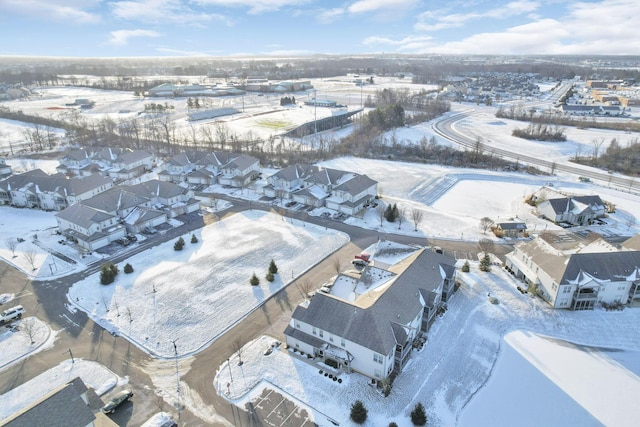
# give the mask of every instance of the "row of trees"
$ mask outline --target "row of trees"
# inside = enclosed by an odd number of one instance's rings
[[[355,423],[359,425],[363,424],[366,422],[368,415],[368,411],[361,400],[356,400],[351,406],[350,418]],[[424,406],[421,402],[417,402],[410,414],[411,421],[414,426],[424,426],[427,422],[427,418]],[[397,423],[391,421],[388,426],[391,427],[397,427]]]
[[[265,278],[268,282],[273,282],[275,279],[275,274],[277,274],[278,270],[278,268],[273,259],[270,262]],[[252,276],[249,281],[252,286],[256,286],[260,284],[260,280],[258,277],[255,272],[254,272]]]
[[[512,131],[512,135],[518,137],[530,140],[561,142],[566,141],[565,129],[557,125],[551,125],[538,122],[539,123],[530,123],[526,128],[522,129],[517,128]]]

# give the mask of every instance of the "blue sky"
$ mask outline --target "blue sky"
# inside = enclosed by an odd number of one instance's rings
[[[0,0],[0,55],[22,55],[88,57],[182,56],[295,55],[391,53],[414,54],[595,54],[640,55],[640,0],[540,0],[536,1],[430,0],[70,0]]]

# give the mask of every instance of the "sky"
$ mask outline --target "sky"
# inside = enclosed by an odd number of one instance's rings
[[[275,56],[279,57],[321,54],[507,54],[634,55],[640,51],[640,34],[635,30],[640,19],[640,3],[636,0],[537,0],[518,0],[507,2],[480,0],[342,0],[0,0],[0,55],[75,57]]]

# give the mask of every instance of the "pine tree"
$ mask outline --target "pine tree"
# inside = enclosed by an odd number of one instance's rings
[[[486,253],[480,261],[480,263],[479,267],[481,271],[488,272],[491,270],[491,261],[488,253]]]
[[[423,406],[419,401],[415,406],[411,413],[411,419],[412,423],[416,426],[422,426],[426,425],[427,420],[425,410]]]
[[[272,259],[270,263],[268,271],[273,274],[276,274],[278,271],[278,269],[273,259]]]
[[[198,241],[197,236],[196,238],[195,234],[192,234],[191,241],[191,243],[197,243]]]
[[[270,271],[269,270],[265,277],[268,282],[272,282],[276,279],[275,278],[274,274]]]
[[[131,264],[127,263],[124,267],[123,270],[125,274],[129,274],[133,272],[134,270]]]
[[[470,265],[467,259],[462,267],[462,272],[469,272],[470,270]]]
[[[260,281],[258,277],[257,277],[255,273],[254,272],[250,280],[250,284],[253,286],[255,286],[259,285]]]
[[[185,243],[183,238],[181,236],[174,244],[174,250],[177,251],[181,251],[183,248]]]
[[[351,407],[351,411],[350,416],[351,420],[357,424],[362,424],[366,421],[368,412],[364,405],[360,400],[356,400]]]
[[[107,285],[114,282],[116,276],[118,272],[117,266],[114,263],[110,262],[109,263],[105,263],[101,265],[100,280],[101,285]]]

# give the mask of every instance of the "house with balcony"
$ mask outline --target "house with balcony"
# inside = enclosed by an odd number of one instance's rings
[[[92,197],[113,187],[113,182],[108,178],[98,175],[68,178],[61,174],[48,175],[38,168],[24,173],[10,176],[0,182],[0,202],[18,207],[36,208],[46,210],[61,210],[72,204]]]
[[[386,268],[376,267],[376,258],[382,255],[383,250],[377,250],[370,258],[374,261],[362,270],[361,274],[340,274],[326,292],[318,292],[296,308],[284,333],[289,347],[311,356],[317,361],[346,372],[358,372],[376,381],[385,380],[392,372],[401,373],[417,343],[422,342],[443,302],[453,294],[455,280],[455,260],[424,248],[413,248],[403,259]]]
[[[531,241],[517,243],[512,252],[506,255],[505,268],[529,286],[534,286],[538,295],[552,307],[576,310],[589,310],[600,304],[604,305],[627,304],[640,298],[640,250],[620,250],[598,237],[583,237],[574,233],[569,233],[564,232],[546,232]]]

